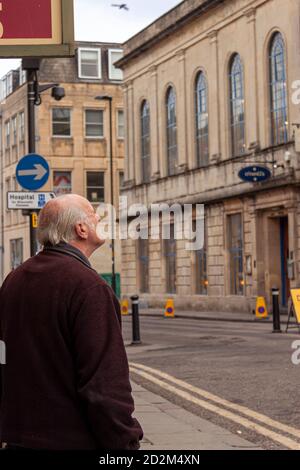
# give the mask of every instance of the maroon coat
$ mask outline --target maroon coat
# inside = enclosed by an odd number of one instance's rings
[[[88,265],[86,258],[77,249],[77,259],[67,253],[44,251],[29,260],[8,276],[0,291],[0,339],[6,343],[6,365],[1,365],[0,396],[0,441],[32,448],[57,450],[64,449],[137,449],[143,433],[138,422],[132,418],[134,407],[131,391],[127,358],[121,334],[119,304],[111,289]]]

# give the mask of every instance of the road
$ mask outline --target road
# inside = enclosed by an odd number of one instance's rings
[[[299,383],[300,365],[293,365],[291,358],[293,352],[292,343],[300,338],[298,333],[294,332],[287,334],[273,334],[271,324],[219,322],[214,321],[183,319],[169,319],[162,317],[148,317],[142,316],[140,320],[142,342],[141,346],[131,346],[131,317],[123,317],[123,333],[131,368],[132,379],[137,383],[195,414],[225,428],[266,449],[300,449],[300,436]]]

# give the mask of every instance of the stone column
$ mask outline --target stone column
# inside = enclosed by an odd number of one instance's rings
[[[177,134],[178,156],[178,160],[177,165],[178,173],[182,173],[186,171],[187,167],[187,151],[188,153],[187,144],[187,116],[186,107],[187,107],[185,90],[186,86],[186,73],[185,54],[185,50],[181,50],[177,53],[178,67],[178,79],[177,83],[180,85],[176,87],[177,123]]]
[[[247,62],[244,62],[244,89],[245,93],[246,135],[247,140],[246,144],[248,145],[250,150],[254,150],[258,149],[260,144],[259,129],[258,94],[258,83],[257,60],[257,49],[256,26],[256,8],[250,8],[244,12],[248,24],[250,29],[249,32],[249,54],[247,58]]]
[[[210,79],[208,83],[209,93],[209,106],[208,110],[209,114],[209,144],[210,162],[217,162],[221,159],[220,136],[220,102],[219,95],[220,91],[219,68],[218,36],[218,31],[214,30],[208,36],[211,48],[211,76],[216,79]]]

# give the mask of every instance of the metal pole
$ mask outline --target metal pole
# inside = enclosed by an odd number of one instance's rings
[[[139,296],[135,295],[131,297],[132,305],[132,326],[133,340],[131,344],[135,345],[136,344],[141,344],[140,334],[139,317]]]
[[[279,289],[275,287],[273,288],[272,289],[273,311],[273,333],[281,333],[280,315],[279,306]]]
[[[112,99],[110,96],[109,103],[109,108],[110,130],[110,186],[111,196],[110,194],[111,208],[112,238],[111,242],[112,250],[111,260],[112,266],[112,288],[115,294],[116,292],[116,283],[115,260],[115,243],[114,210],[114,186],[113,163],[113,135],[112,112]]]
[[[29,154],[35,153],[36,149],[35,136],[35,109],[36,87],[36,77],[37,69],[27,69],[28,89],[28,150]],[[37,229],[35,221],[36,221],[36,213],[31,211],[30,214],[30,249],[31,257],[36,255],[37,251]]]

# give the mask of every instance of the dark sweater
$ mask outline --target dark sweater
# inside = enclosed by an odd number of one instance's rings
[[[6,343],[6,365],[0,366],[0,441],[35,449],[137,449],[143,432],[138,422],[132,418],[134,407],[129,379],[128,363],[121,333],[119,304],[110,287],[86,264],[66,253],[43,251],[26,262],[7,277],[0,291],[0,339]]]

